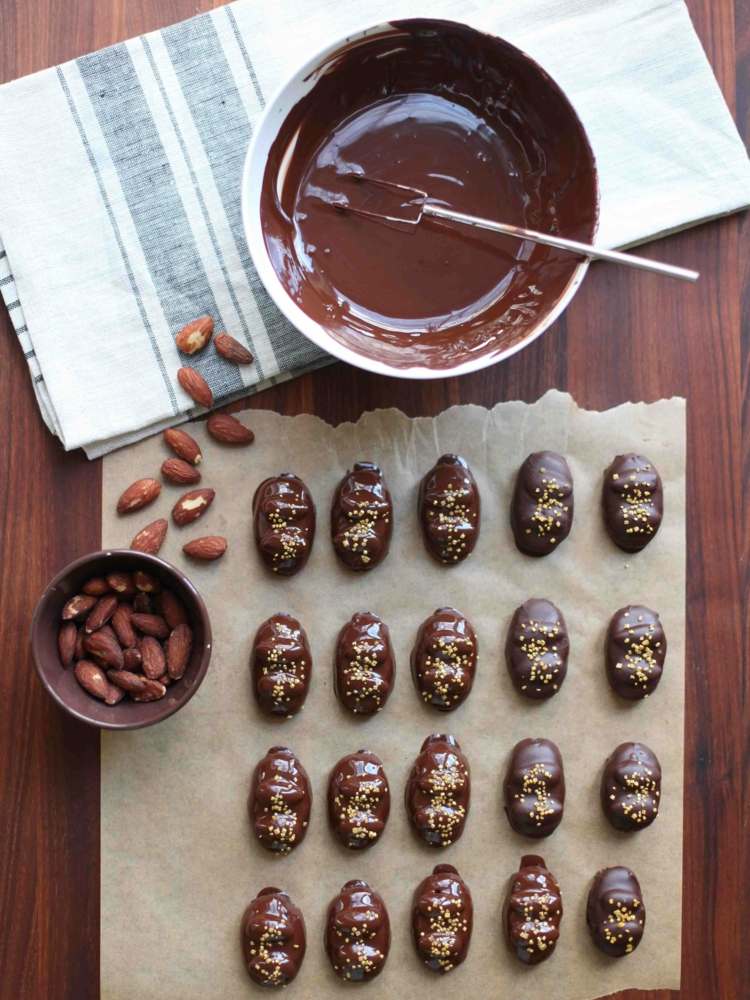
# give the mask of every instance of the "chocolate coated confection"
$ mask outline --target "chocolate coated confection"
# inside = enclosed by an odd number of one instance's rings
[[[440,457],[432,469],[427,472],[421,483],[419,497],[419,514],[425,545],[429,553],[438,561],[447,565],[453,565],[463,560],[473,551],[479,535],[480,523],[480,497],[477,485],[465,460],[455,455],[447,454]]]
[[[366,716],[371,715],[383,708],[392,690],[395,674],[395,662],[388,627],[379,617],[369,612],[354,613],[351,619],[341,630],[338,637],[335,656],[334,683],[336,693],[344,707],[355,714]]]
[[[454,736],[433,734],[425,739],[411,771],[406,787],[405,798],[407,813],[418,836],[430,846],[445,847],[457,841],[462,834],[468,813],[470,801],[470,774],[468,762]]]
[[[567,461],[562,455],[547,450],[529,455],[520,468],[517,476],[511,507],[511,524],[517,548],[526,555],[541,556],[549,554],[567,537],[571,529],[574,513],[573,480]]]
[[[344,980],[358,982],[371,980],[381,972],[387,959],[390,946],[390,921],[385,905],[380,895],[371,889],[367,882],[360,880],[351,880],[346,883],[328,907],[325,937],[326,951],[336,976]]]
[[[531,598],[516,609],[510,624],[506,641],[506,662],[512,683],[518,692],[526,697],[537,700],[549,699],[558,691],[566,676],[569,650],[569,641],[567,627],[562,614],[556,606],[546,599]]]
[[[663,515],[663,492],[661,479],[658,472],[647,457],[631,453],[616,456],[604,474],[602,498],[605,526],[613,542],[626,552],[639,552],[649,543],[658,531]]]
[[[543,858],[535,855],[522,856],[518,872],[512,877],[505,903],[505,926],[508,943],[518,959],[526,965],[535,965],[549,958],[552,954],[559,938],[563,909],[560,888],[555,878],[547,868]]]
[[[312,801],[312,795],[308,776],[302,764],[290,749],[283,747],[272,747],[255,768],[248,806],[251,821],[255,834],[262,846],[273,852],[284,854],[288,853],[303,841],[307,831]]]
[[[279,575],[290,576],[302,569],[308,560],[314,540],[316,517],[314,502],[308,489],[300,478],[290,473],[285,473],[264,480],[257,489],[253,499],[254,532],[257,548],[266,566]]]
[[[474,681],[477,659],[477,640],[472,624],[455,608],[439,608],[420,627],[411,658],[412,675],[418,691],[425,702],[443,711],[450,711],[456,708],[468,697]]]
[[[621,957],[632,953],[641,941],[645,927],[646,914],[642,892],[637,877],[627,867],[617,866],[600,870],[595,877],[588,896],[587,907],[587,923],[594,943],[602,952],[613,957]]]
[[[369,571],[382,562],[388,553],[393,527],[393,506],[391,496],[379,467],[371,462],[358,462],[342,479],[335,492],[331,512],[331,531],[334,550],[341,561],[349,568],[355,571]]]
[[[340,759],[331,772],[328,788],[328,800],[329,818],[335,835],[346,847],[357,850],[369,847],[376,843],[384,831],[390,812],[390,795],[389,784],[380,758],[370,751],[363,749]]]
[[[312,657],[306,633],[298,620],[286,613],[276,613],[260,625],[254,640],[251,661],[251,668],[254,690],[259,707],[265,714],[291,717],[302,708],[308,693],[312,670]]]
[[[512,828],[518,833],[528,837],[539,838],[548,836],[557,828],[563,817],[565,794],[565,784],[562,760],[558,747],[550,739],[522,739],[513,749],[506,773],[504,785],[504,798],[505,810]]]
[[[657,816],[660,804],[662,775],[660,763],[651,749],[644,744],[627,742],[619,745],[607,760],[602,777],[601,790],[601,801],[604,812],[611,824],[618,829],[627,832],[640,830],[650,825]]]
[[[655,690],[661,678],[667,650],[667,640],[658,614],[643,606],[627,606],[620,609],[613,615],[608,628],[606,643],[606,669],[609,682],[615,692],[626,699],[635,700],[645,698]]]
[[[412,907],[412,925],[415,947],[420,958],[428,968],[440,973],[446,973],[462,963],[467,956],[473,927],[473,903],[469,888],[452,865],[440,864],[435,867],[432,875],[426,877],[415,890]]]
[[[266,987],[280,987],[288,985],[295,979],[303,962],[306,949],[306,935],[304,919],[301,911],[292,901],[287,893],[274,887],[267,887],[262,889],[245,910],[241,924],[241,941],[243,954],[248,973],[258,985]]]

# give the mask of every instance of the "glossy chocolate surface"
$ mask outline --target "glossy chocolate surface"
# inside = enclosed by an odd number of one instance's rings
[[[562,759],[558,747],[551,740],[527,738],[517,743],[512,752],[506,773],[504,785],[504,801],[506,814],[512,828],[518,833],[528,837],[539,838],[549,836],[559,825],[563,817],[565,794],[565,783]]]
[[[512,683],[519,693],[530,699],[541,700],[549,698],[556,694],[566,677],[569,648],[568,630],[563,615],[557,607],[546,599],[531,598],[516,609],[510,624],[506,640],[506,663]]]
[[[631,453],[616,456],[605,472],[602,493],[602,500],[605,526],[613,542],[626,552],[640,552],[653,538],[659,529],[663,516],[663,488],[659,473],[647,457]]]
[[[607,633],[605,654],[607,675],[610,685],[617,694],[629,700],[639,700],[653,693],[661,680],[667,649],[667,640],[658,614],[645,606],[629,605],[618,610],[611,619]]]
[[[412,675],[419,694],[425,702],[442,711],[450,711],[456,708],[468,697],[474,681],[477,661],[477,640],[472,624],[455,608],[439,608],[420,627],[411,657]]]
[[[430,846],[445,847],[457,841],[463,832],[470,805],[470,772],[467,760],[454,736],[434,734],[425,739],[411,771],[406,787],[405,802],[408,816],[417,835]]]
[[[393,506],[391,496],[379,467],[371,462],[358,462],[343,478],[335,491],[331,513],[331,531],[334,550],[343,564],[355,571],[369,571],[381,563],[388,553],[393,527]]]
[[[360,213],[414,214],[413,198],[386,186],[394,182],[427,191],[432,202],[465,212],[582,239],[591,237],[596,228],[597,195],[594,159],[579,120],[561,91],[529,58],[506,42],[450,21],[411,20],[394,23],[389,31],[342,47],[315,76],[312,88],[290,112],[270,150],[261,193],[260,214],[268,256],[290,298],[345,346],[395,367],[425,366],[438,369],[503,350],[522,340],[562,294],[579,262],[563,252],[425,217],[417,227],[385,224]]]
[[[449,972],[464,961],[468,952],[473,926],[473,902],[469,888],[453,866],[448,864],[440,864],[435,867],[432,874],[426,877],[415,890],[412,907],[412,927],[415,946],[420,959],[430,969],[442,974]]]
[[[558,942],[563,911],[561,895],[558,883],[546,866],[543,858],[533,855],[522,856],[519,870],[511,879],[505,906],[505,924],[508,943],[519,961],[529,965],[535,965],[551,957]]]
[[[600,870],[595,877],[588,896],[587,907],[587,923],[594,943],[604,953],[613,957],[621,957],[632,953],[641,941],[645,929],[646,913],[642,892],[636,875],[626,867],[616,866]]]
[[[478,539],[480,527],[480,497],[478,487],[466,461],[457,455],[446,454],[440,457],[432,469],[428,471],[421,482],[419,496],[419,515],[425,545],[429,553],[438,561],[447,565],[453,565],[463,560],[473,551]]]
[[[625,742],[619,745],[608,758],[602,775],[601,790],[602,807],[607,818],[614,827],[625,832],[632,832],[648,827],[655,819],[660,808],[662,771],[657,757],[649,747],[640,743]]]
[[[571,529],[574,513],[573,479],[567,461],[562,455],[547,450],[529,455],[520,467],[516,480],[511,508],[511,525],[516,545],[521,552],[533,556],[544,556],[553,551],[568,535]]]
[[[344,885],[339,893],[331,902],[328,909],[325,936],[326,951],[334,971],[339,978],[356,983],[373,979],[381,972],[387,959],[390,947],[390,924],[388,912],[380,895],[369,887],[367,882],[360,880],[351,880]]]
[[[309,557],[314,540],[316,520],[315,506],[308,488],[300,478],[289,472],[265,480],[258,486],[253,499],[254,534],[259,553],[264,563],[272,572],[285,576],[291,576],[303,568]]]
[[[255,834],[261,845],[270,851],[286,855],[302,842],[307,832],[312,801],[312,795],[308,776],[301,762],[288,747],[272,747],[255,767],[248,806],[250,818]]]
[[[374,845],[383,833],[390,813],[390,793],[389,784],[380,758],[372,752],[363,749],[339,759],[330,774],[328,789],[328,804],[330,824],[338,840],[348,848],[360,850]]]
[[[267,887],[262,889],[245,910],[241,924],[241,945],[248,974],[256,984],[266,987],[282,987],[292,982],[298,974],[304,959],[306,948],[306,933],[304,920],[301,910],[292,901],[287,893],[274,887]]]
[[[251,659],[251,669],[255,696],[260,709],[267,714],[289,718],[301,710],[308,693],[312,671],[312,657],[307,636],[298,620],[286,613],[276,613],[260,625],[254,640]]]
[[[379,617],[369,612],[354,613],[351,619],[341,630],[338,637],[335,656],[334,683],[337,696],[346,709],[355,714],[369,716],[382,709],[390,696],[395,678],[395,661],[388,627]]]

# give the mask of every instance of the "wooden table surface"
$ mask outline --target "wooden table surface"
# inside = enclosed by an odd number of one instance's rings
[[[750,950],[747,945],[747,864],[750,817],[744,770],[750,760],[746,680],[747,634],[750,437],[741,435],[749,423],[750,335],[750,224],[741,216],[703,226],[651,246],[645,253],[702,271],[698,287],[596,264],[564,317],[536,343],[507,362],[463,379],[419,384],[374,377],[339,364],[253,398],[250,405],[287,413],[312,412],[332,422],[355,418],[373,407],[397,405],[410,415],[431,415],[456,402],[490,404],[509,399],[534,400],[551,386],[570,391],[582,406],[601,409],[625,401],[684,395],[688,401],[687,719],[682,992],[683,1000],[737,1000],[750,994]],[[5,313],[0,316],[0,545],[0,914],[0,996],[5,1000],[84,1000],[99,997],[99,736],[61,713],[41,689],[32,666],[27,633],[34,602],[52,574],[69,560],[100,545],[100,466],[78,453],[66,454],[42,425],[26,367]],[[0,81],[9,80],[216,6],[207,0],[0,0]],[[750,128],[750,1],[688,0],[689,9],[725,96],[747,141]],[[127,913],[123,920],[123,945],[137,962],[137,930]],[[627,995],[664,1000],[665,992]]]

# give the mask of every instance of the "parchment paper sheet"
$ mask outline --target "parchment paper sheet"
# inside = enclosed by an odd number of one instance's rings
[[[365,414],[358,423],[332,428],[315,417],[252,411],[241,416],[257,433],[253,447],[233,451],[210,440],[200,422],[189,429],[203,445],[203,485],[216,487],[217,497],[206,517],[186,530],[171,526],[162,555],[186,569],[207,600],[216,639],[212,663],[202,687],[186,708],[155,728],[129,733],[102,733],[101,972],[103,1000],[240,1000],[258,991],[244,972],[238,941],[240,917],[247,902],[266,884],[286,888],[304,911],[308,935],[307,958],[288,995],[303,1000],[363,992],[369,1000],[384,998],[548,997],[581,1000],[628,987],[680,986],[684,686],[685,472],[684,400],[629,404],[601,413],[580,411],[569,396],[552,391],[534,405],[455,406],[434,419],[408,419],[395,409]],[[408,826],[403,804],[405,778],[423,739],[431,732],[454,732],[468,756],[472,771],[472,804],[464,834],[456,845],[441,851],[421,845]],[[395,532],[390,556],[375,572],[359,577],[339,567],[329,542],[328,515],[332,492],[341,475],[358,459],[375,460],[384,469],[395,503]],[[475,553],[459,567],[447,569],[433,563],[423,550],[415,514],[418,481],[438,456],[449,450],[465,455],[478,479],[483,505],[481,538]],[[517,553],[507,517],[515,472],[528,452],[545,448],[566,453],[574,475],[576,511],[571,537],[552,555],[538,561]],[[383,975],[365,987],[345,986],[331,972],[321,944],[326,904],[346,880],[365,877],[384,897],[392,922],[392,951]],[[479,665],[474,689],[464,706],[446,716],[424,705],[414,692],[408,657],[418,625],[436,606],[455,605],[473,621],[479,639]],[[251,497],[261,478],[291,470],[306,480],[318,505],[318,535],[308,567],[290,581],[273,578],[260,566],[251,537]],[[288,744],[299,754],[312,780],[313,808],[307,840],[287,858],[276,858],[256,845],[245,809],[251,770],[270,745]],[[414,887],[439,862],[454,863],[473,891],[476,929],[465,965],[440,979],[419,965],[411,941],[410,908]],[[248,660],[256,625],[278,609],[297,615],[308,631],[314,658],[313,679],[305,710],[293,719],[275,723],[260,715],[251,694]],[[564,611],[571,637],[570,670],[561,692],[548,703],[534,704],[515,695],[501,653],[514,607],[530,596],[548,597]],[[332,691],[332,654],[338,630],[354,611],[372,609],[390,625],[397,661],[396,687],[384,712],[367,721],[344,714]],[[534,842],[513,834],[502,811],[501,786],[508,753],[525,736],[548,736],[560,745],[568,784],[564,821],[550,839]],[[381,843],[365,853],[347,852],[330,835],[325,805],[328,771],[341,756],[366,746],[382,756],[391,785],[393,813]],[[541,853],[560,882],[564,905],[561,939],[552,960],[530,971],[516,963],[502,937],[501,908],[507,884],[523,853]],[[616,453],[642,450],[657,464],[664,482],[666,511],[661,531],[643,553],[630,557],[614,547],[604,533],[599,506],[602,471]],[[611,695],[603,669],[603,641],[610,614],[626,603],[644,603],[661,613],[670,649],[658,692],[641,703],[624,704]],[[607,753],[625,739],[647,742],[663,765],[663,804],[653,826],[630,837],[612,830],[602,816],[597,791]],[[600,866],[630,865],[641,881],[647,908],[646,936],[633,956],[613,961],[595,951],[585,926],[585,902],[591,878]],[[157,516],[167,516],[180,488],[165,485],[158,503],[140,515],[121,519],[114,514],[115,498],[134,478],[156,474],[166,451],[155,437],[105,459],[103,537],[106,545],[127,545],[138,527]],[[204,567],[187,563],[180,549],[189,537],[225,533],[231,546],[222,561]]]

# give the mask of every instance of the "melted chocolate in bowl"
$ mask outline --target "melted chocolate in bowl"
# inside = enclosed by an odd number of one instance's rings
[[[283,287],[300,308],[347,348],[394,367],[449,368],[477,357],[503,352],[527,337],[560,299],[581,262],[569,253],[427,217],[416,227],[392,226],[361,215],[359,210],[415,217],[409,198],[372,181],[394,182],[427,191],[430,201],[465,212],[591,242],[597,224],[598,196],[594,159],[581,124],[562,92],[534,62],[509,44],[462,25],[444,21],[410,20],[338,49],[316,73],[314,85],[287,116],[269,153],[259,205],[266,250]]]

